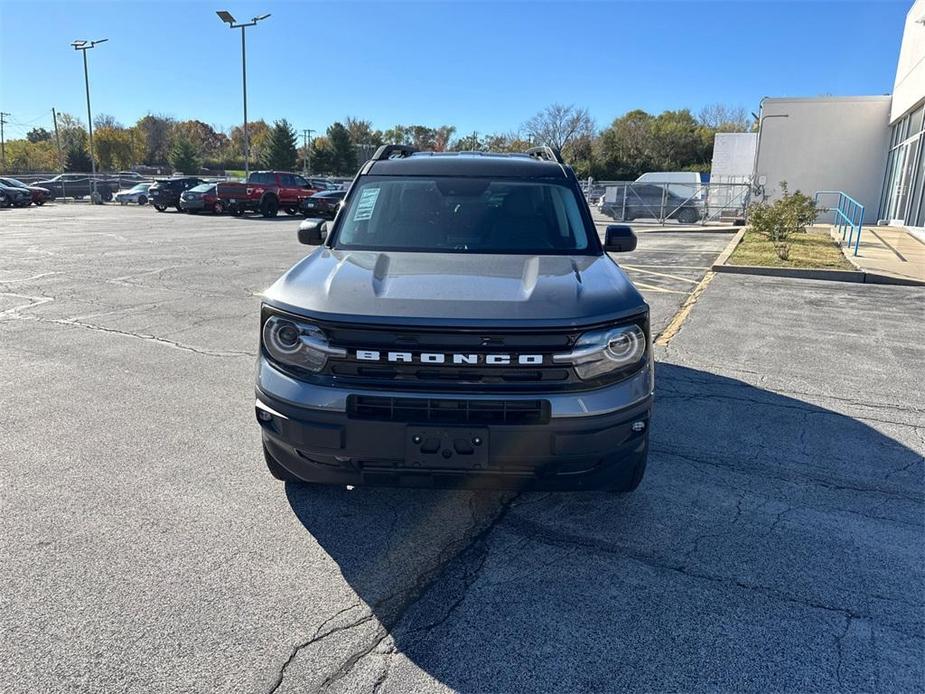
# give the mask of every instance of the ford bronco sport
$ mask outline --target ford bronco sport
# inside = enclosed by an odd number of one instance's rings
[[[264,292],[256,386],[256,412],[269,471],[279,479],[328,484],[633,490],[645,471],[654,378],[647,303],[607,253],[635,249],[636,238],[627,226],[609,226],[602,245],[574,173],[551,148],[535,148],[523,154],[417,152],[405,146],[387,145],[361,168],[333,222],[306,218],[299,230],[300,242],[320,246]]]

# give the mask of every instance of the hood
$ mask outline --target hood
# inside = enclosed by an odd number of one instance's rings
[[[637,314],[646,308],[644,299],[609,256],[495,255],[357,251],[333,250],[322,246],[291,269],[264,293],[265,302],[282,309],[314,317],[377,323],[398,319],[411,323],[457,325],[528,321],[534,324],[583,325]]]

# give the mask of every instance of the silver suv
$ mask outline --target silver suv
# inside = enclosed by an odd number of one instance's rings
[[[645,471],[654,379],[647,303],[607,253],[634,250],[637,240],[628,226],[609,226],[602,245],[575,175],[550,148],[537,148],[523,154],[417,152],[405,146],[382,146],[356,177],[333,223],[307,218],[299,228],[299,241],[318,247],[265,292],[256,384],[256,409],[267,465],[276,478],[327,484],[633,490]]]

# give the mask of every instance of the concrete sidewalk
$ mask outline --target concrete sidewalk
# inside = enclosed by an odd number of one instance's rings
[[[859,270],[882,277],[916,281],[925,284],[925,242],[902,227],[878,226],[865,226],[862,230],[857,256],[853,255],[853,248],[848,248],[846,241],[841,243],[847,259]],[[841,236],[833,231],[837,239]]]

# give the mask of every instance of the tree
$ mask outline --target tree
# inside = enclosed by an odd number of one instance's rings
[[[136,163],[136,150],[133,131],[122,128],[107,127],[97,129],[94,134],[94,147],[98,165],[101,170],[128,169]]]
[[[65,170],[69,172],[79,172],[83,173],[91,171],[92,167],[91,161],[88,153],[86,147],[78,143],[74,143],[66,150],[65,165]]]
[[[201,158],[210,161],[220,160],[223,156],[223,151],[229,143],[229,139],[227,135],[214,129],[211,125],[199,120],[188,120],[175,123],[171,134],[172,138],[184,136],[191,142]]]
[[[562,151],[573,138],[592,135],[594,131],[594,123],[587,109],[555,103],[534,116],[524,124],[523,128],[530,139],[539,145],[546,145]]]
[[[115,129],[122,129],[125,127],[116,120],[114,116],[107,114],[101,113],[94,116],[93,123],[94,129],[110,128]]]
[[[377,147],[383,144],[383,133],[379,130],[374,130],[371,121],[356,118],[348,116],[344,122],[344,126],[348,132],[351,141],[355,146],[372,145]]]
[[[346,127],[339,122],[334,122],[327,130],[327,138],[331,154],[332,173],[336,175],[351,175],[355,174],[358,166],[356,152]]]
[[[175,140],[169,156],[170,163],[175,172],[191,174],[198,173],[200,167],[198,158],[198,154],[194,146],[186,136],[180,135]]]
[[[269,136],[270,127],[263,119],[248,123],[249,162],[258,162],[262,160],[263,152]],[[240,159],[243,169],[244,150],[243,126],[235,126],[230,132],[231,148],[230,153],[236,158]]]
[[[654,161],[652,127],[654,117],[645,111],[636,109],[614,120],[612,124],[599,135],[595,148],[596,177],[614,180],[633,180],[643,173],[652,169]]]
[[[27,140],[31,143],[36,143],[46,141],[50,141],[52,136],[50,132],[44,128],[38,127],[39,128],[34,128],[27,133]]]
[[[700,169],[709,168],[712,155],[713,134],[702,127],[687,108],[674,111],[664,111],[651,122],[652,148],[655,170],[675,171],[693,168]]]
[[[752,128],[754,120],[745,108],[728,106],[720,103],[704,106],[698,114],[698,120],[701,125],[715,132],[749,132]]]
[[[289,171],[296,168],[298,160],[295,131],[286,119],[274,121],[274,126],[270,129],[260,161],[268,169]]]
[[[82,122],[76,117],[67,113],[59,113],[57,116],[58,127],[62,149],[67,152],[72,149],[82,147],[86,150],[88,139],[88,134],[86,129]]]
[[[173,118],[161,115],[148,114],[137,122],[135,128],[141,140],[142,160],[145,164],[154,165],[167,163],[171,150],[172,132],[175,122]]]

